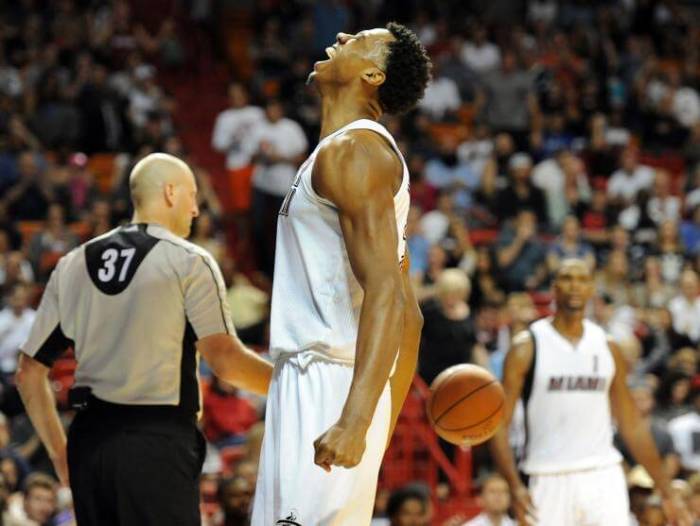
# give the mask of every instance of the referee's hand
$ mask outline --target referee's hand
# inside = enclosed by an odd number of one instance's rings
[[[55,455],[51,458],[54,468],[59,479],[59,481],[62,485],[69,486],[69,473],[67,459],[67,450],[65,446]]]

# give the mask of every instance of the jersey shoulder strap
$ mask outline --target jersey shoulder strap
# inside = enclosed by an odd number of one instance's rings
[[[93,284],[103,293],[109,295],[116,295],[122,292],[128,287],[142,262],[159,241],[159,239],[148,234],[146,230],[147,224],[133,224],[115,229],[109,234],[92,240],[85,245],[85,261],[89,275]]]

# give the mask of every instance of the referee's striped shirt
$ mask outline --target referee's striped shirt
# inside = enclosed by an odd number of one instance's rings
[[[80,246],[62,258],[53,272],[43,295],[33,328],[21,350],[49,367],[67,347],[74,346],[77,362],[75,386],[89,386],[97,398],[110,402],[124,404],[180,406],[186,413],[196,413],[200,407],[197,371],[198,357],[195,346],[196,340],[218,333],[234,333],[225,294],[225,286],[218,265],[207,251],[178,237],[157,224],[130,224],[113,230]]]

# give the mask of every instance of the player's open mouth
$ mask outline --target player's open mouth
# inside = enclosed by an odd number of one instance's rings
[[[325,51],[326,53],[329,58],[329,59],[333,59],[337,53],[337,51],[334,47],[330,46],[325,49]]]

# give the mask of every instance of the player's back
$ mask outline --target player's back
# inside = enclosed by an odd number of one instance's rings
[[[527,377],[523,395],[526,418],[527,441],[525,458],[522,467],[525,472],[531,474],[563,473],[600,467],[620,462],[621,456],[613,446],[613,434],[610,409],[609,390],[615,374],[614,360],[607,343],[607,338],[603,329],[585,319],[583,336],[575,346],[553,327],[551,317],[534,322],[530,327],[534,347],[533,362]]]
[[[57,297],[60,320],[55,328],[47,327],[44,332],[52,334],[48,337],[72,341],[78,363],[75,386],[90,385],[96,397],[107,401],[124,404],[178,405],[188,412],[196,412],[199,407],[199,391],[196,373],[196,337],[193,326],[204,327],[197,317],[197,303],[218,302],[221,309],[223,327],[229,327],[223,285],[215,276],[215,261],[205,250],[179,238],[164,228],[154,224],[132,224],[115,229],[78,247],[60,261],[47,287],[47,293]],[[62,346],[44,345],[41,353],[57,352]],[[204,279],[212,279],[213,283],[201,284]]]
[[[281,208],[278,221],[271,315],[271,353],[275,358],[281,354],[312,350],[341,361],[353,361],[363,292],[352,272],[335,206],[314,192],[311,176],[318,151],[328,141],[350,129],[369,129],[383,136],[400,158],[403,166],[403,181],[394,198],[397,227],[400,236],[397,246],[397,265],[405,252],[405,240],[401,237],[405,229],[410,201],[408,190],[408,168],[393,139],[386,129],[375,121],[362,119],[353,122],[323,139],[299,169],[293,184]]]

